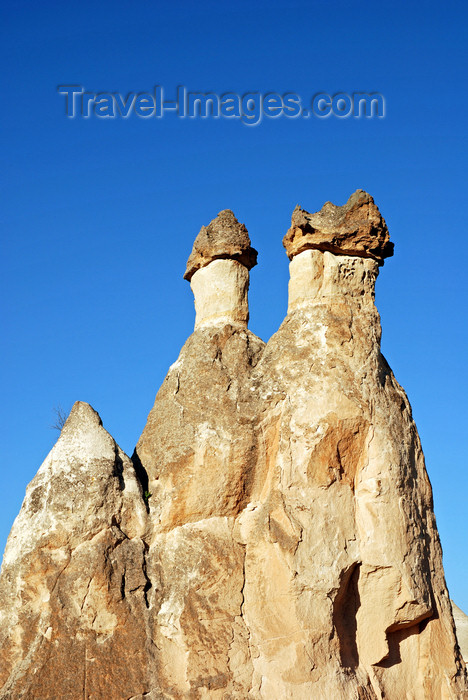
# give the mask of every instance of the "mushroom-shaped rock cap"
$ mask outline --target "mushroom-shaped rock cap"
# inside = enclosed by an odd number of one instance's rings
[[[220,212],[216,218],[212,220],[208,226],[203,226],[195,240],[192,251],[188,260],[184,279],[190,280],[194,273],[214,260],[219,259],[230,259],[237,260],[250,270],[257,262],[257,251],[251,247],[248,232],[244,224],[239,223],[233,212],[227,209]]]
[[[283,239],[283,244],[290,260],[296,255],[308,249],[315,249],[341,254],[372,258],[378,261],[379,265],[383,265],[385,258],[393,255],[394,246],[390,239],[386,224],[371,196],[363,190],[357,190],[342,207],[326,202],[320,211],[311,214],[297,205],[292,214],[291,226]]]

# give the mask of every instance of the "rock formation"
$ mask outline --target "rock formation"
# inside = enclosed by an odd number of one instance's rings
[[[465,667],[458,648],[423,455],[407,398],[380,352],[380,321],[374,302],[374,288],[380,265],[394,251],[383,219],[369,194],[358,190],[342,208],[328,203],[315,215],[296,208],[284,242],[290,262],[289,308],[281,327],[266,345],[247,329],[249,272],[257,260],[246,229],[227,209],[198,235],[185,272],[195,296],[196,326],[163,383],[131,461],[121,451],[88,404],[76,403],[57,443],[27,490],[25,501],[8,540],[0,581],[0,698],[134,700],[171,698],[335,700],[397,700],[456,699],[468,697]]]
[[[311,214],[297,205],[292,216],[291,227],[285,235],[283,242],[290,260],[303,251],[314,249],[333,252],[337,254],[373,258],[383,265],[385,258],[393,255],[394,244],[390,242],[387,226],[371,196],[362,190],[357,190],[344,206],[337,206],[327,201],[319,212]]]
[[[102,426],[99,416],[87,403],[76,402],[57,442],[27,489],[25,500],[9,536],[3,562],[0,583],[0,697],[10,700],[25,698],[33,700],[84,698],[130,698],[148,688],[147,667],[154,654],[154,646],[146,632],[148,595],[151,584],[146,574],[146,542],[147,513],[132,463]]]
[[[456,627],[458,641],[460,646],[461,653],[465,661],[468,662],[468,616],[452,602],[452,607],[454,619]]]
[[[237,260],[249,270],[257,264],[257,251],[251,247],[248,232],[244,224],[240,224],[231,210],[223,210],[218,215],[207,227],[203,226],[195,240],[192,252],[189,257],[184,278],[190,281],[195,272],[217,259],[226,259]]]

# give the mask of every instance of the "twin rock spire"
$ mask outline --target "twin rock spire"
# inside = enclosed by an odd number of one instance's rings
[[[365,258],[377,263],[370,266],[377,277],[377,267],[384,264],[384,259],[393,255],[393,247],[385,221],[371,196],[363,190],[357,190],[342,207],[326,202],[320,211],[312,214],[298,206],[293,210],[291,226],[282,240],[290,262],[289,312],[309,298],[316,296],[317,284],[312,281],[317,272],[317,261],[323,263],[322,256],[313,255],[312,251]],[[249,317],[247,295],[249,283],[249,270],[257,264],[257,251],[252,247],[247,228],[239,222],[232,211],[228,209],[222,211],[206,226],[202,226],[189,257],[184,278],[190,281],[195,298],[196,316],[195,328],[229,321],[246,326]]]

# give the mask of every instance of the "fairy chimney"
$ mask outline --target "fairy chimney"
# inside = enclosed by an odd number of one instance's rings
[[[131,462],[102,426],[99,416],[86,403],[76,403],[58,441],[29,487],[8,541],[0,577],[0,700],[61,698],[105,700],[179,698],[198,700],[329,700],[461,700],[468,697],[466,670],[456,639],[452,608],[445,582],[431,488],[409,402],[380,351],[380,318],[374,303],[374,284],[380,267],[393,250],[385,223],[369,194],[359,190],[342,207],[328,203],[315,215],[296,207],[284,241],[290,262],[289,308],[287,316],[266,344],[246,327],[249,270],[257,261],[246,228],[227,209],[199,232],[185,274],[195,294],[196,326],[160,387]],[[463,616],[455,609],[460,625],[463,646]]]
[[[249,316],[248,304],[249,270],[257,263],[257,251],[251,247],[248,232],[244,224],[239,223],[232,211],[228,209],[220,212],[216,218],[212,220],[208,226],[203,226],[195,240],[184,277],[190,282],[195,299],[196,318],[195,328],[231,322],[237,325],[246,327]]]

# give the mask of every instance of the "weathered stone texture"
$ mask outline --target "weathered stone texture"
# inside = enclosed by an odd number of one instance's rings
[[[146,544],[147,514],[140,487],[130,461],[102,426],[98,414],[86,403],[76,402],[57,442],[28,488],[22,508],[8,539],[0,579],[0,698],[7,700],[29,700],[99,698],[127,698],[149,691],[151,684],[147,671],[148,661],[154,657],[154,646],[146,632],[147,596],[151,584],[146,574]]]
[[[23,507],[9,538],[0,584],[0,684],[0,698],[198,699],[281,700],[457,700],[468,697],[465,668],[457,645],[424,459],[409,402],[380,352],[380,319],[373,300],[379,265],[390,250],[385,224],[369,195],[358,191],[343,208],[327,204],[310,224],[334,241],[332,249],[313,244],[305,225],[305,247],[294,237],[286,242],[291,259],[288,316],[266,345],[245,327],[249,264],[234,255],[209,257],[191,274],[198,323],[161,386],[135,451],[133,468],[87,404],[77,404],[58,442],[29,488]],[[246,245],[245,233],[231,212],[217,221],[215,234],[237,250]],[[151,492],[147,511],[141,489]]]
[[[344,206],[337,206],[327,201],[319,212],[311,214],[297,205],[293,213],[290,228],[282,241],[290,260],[296,255],[308,249],[313,249],[375,259],[382,265],[385,258],[393,255],[393,245],[390,241],[387,226],[371,196],[362,190],[357,190]]]
[[[228,209],[220,212],[216,218],[212,220],[208,226],[203,226],[195,240],[193,248],[188,260],[184,278],[190,281],[194,273],[214,260],[219,259],[230,259],[240,261],[249,271],[257,262],[257,251],[251,247],[248,232],[244,224],[239,223],[232,211]]]
[[[249,317],[248,301],[249,273],[246,267],[235,260],[217,259],[210,264],[196,271],[191,279],[191,287],[194,295],[196,315],[195,325],[196,329],[217,324],[234,324],[246,327]]]
[[[265,397],[262,426],[266,445],[256,467],[263,470],[263,491],[252,494],[250,509],[240,516],[246,530],[246,575],[244,616],[249,627],[258,697],[331,698],[462,698],[465,687],[462,666],[457,654],[448,596],[443,577],[441,553],[432,510],[432,494],[408,400],[379,351],[380,329],[379,318],[373,302],[378,263],[370,259],[340,256],[328,252],[304,251],[316,294],[291,305],[293,309],[266,347],[254,373]],[[274,631],[271,604],[274,589],[282,598],[273,604],[281,618]],[[328,280],[334,279],[334,295],[329,294]],[[299,268],[291,261],[292,275]]]

